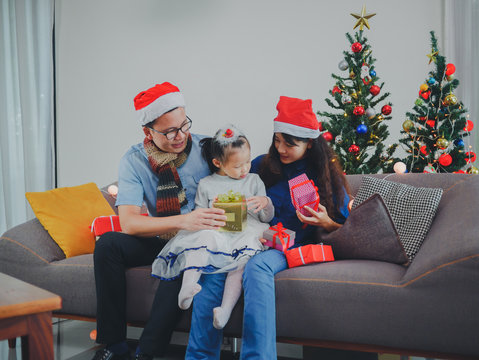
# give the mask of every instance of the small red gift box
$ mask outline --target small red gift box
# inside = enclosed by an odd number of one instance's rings
[[[98,237],[107,232],[113,231],[117,232],[121,232],[119,217],[118,215],[114,215],[110,216],[101,216],[94,219],[90,227],[91,231]]]
[[[285,251],[285,255],[287,260],[288,265],[290,268],[304,265],[312,263],[331,261],[335,261],[332,249],[330,245],[317,244],[317,245],[310,244]]]
[[[314,182],[307,177],[306,174],[302,174],[288,181],[289,185],[292,202],[295,208],[299,211],[306,216],[311,216],[310,212],[303,207],[308,206],[314,210],[318,212],[319,198],[317,188],[314,184]]]
[[[263,232],[263,238],[267,240],[264,245],[278,250],[283,251],[283,244],[285,244],[286,249],[285,250],[289,248],[294,245],[295,233],[294,231],[284,228],[280,221],[277,225],[273,226]]]

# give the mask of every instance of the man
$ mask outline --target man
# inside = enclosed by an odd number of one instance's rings
[[[186,116],[184,97],[176,86],[166,82],[139,93],[133,101],[145,135],[144,142],[131,147],[120,161],[117,202],[122,233],[109,232],[103,235],[97,242],[94,253],[95,276],[97,299],[97,341],[107,346],[98,351],[93,359],[112,360],[129,359],[129,350],[126,341],[126,287],[125,270],[130,267],[150,265],[167,241],[182,229],[187,230],[216,229],[225,224],[226,217],[221,209],[193,209],[197,185],[201,178],[210,174],[206,162],[202,159],[199,143],[201,136],[190,134],[192,120]],[[150,317],[140,338],[134,359],[152,359],[154,354],[162,355],[168,346],[172,332],[181,312],[178,306],[178,293],[182,283],[178,281],[160,281],[153,303]],[[141,216],[141,208],[145,202],[150,216]]]

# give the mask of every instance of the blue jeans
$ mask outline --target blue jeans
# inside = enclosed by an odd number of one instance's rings
[[[271,249],[253,256],[247,263],[243,276],[244,298],[244,312],[241,359],[257,359],[261,360],[270,359],[277,360],[276,343],[276,319],[274,275],[287,268],[286,258],[282,252]],[[195,297],[193,304],[193,312],[190,336],[185,359],[219,359],[222,339],[222,331],[213,328],[213,307],[220,306],[221,302],[226,274],[216,274],[214,275],[204,275],[201,280],[202,290]]]

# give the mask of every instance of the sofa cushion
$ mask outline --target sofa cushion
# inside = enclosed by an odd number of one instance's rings
[[[95,183],[89,183],[83,185],[53,189],[43,192],[27,192],[26,196],[37,218],[53,239],[62,250],[67,258],[78,255],[92,253],[95,245],[95,238],[89,227],[94,219],[98,216],[103,215],[115,215],[114,211],[102,195]]]
[[[389,211],[407,255],[411,262],[422,244],[434,217],[442,195],[443,190],[438,188],[432,188],[416,187],[367,176],[364,176],[357,194],[352,205],[353,210],[375,193],[380,194]]]
[[[408,263],[408,259],[398,234],[388,210],[383,200],[379,194],[374,194],[370,198],[363,202],[352,211],[342,227],[330,233],[325,232],[322,228],[318,227],[317,233],[319,241],[332,246],[333,252],[336,259],[363,259],[383,261],[399,264],[404,264]]]

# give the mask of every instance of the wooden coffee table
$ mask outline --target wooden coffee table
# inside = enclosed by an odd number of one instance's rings
[[[2,273],[0,273],[0,340],[22,337],[22,359],[45,359],[54,360],[52,321],[52,311],[61,308],[61,298],[57,295]]]

